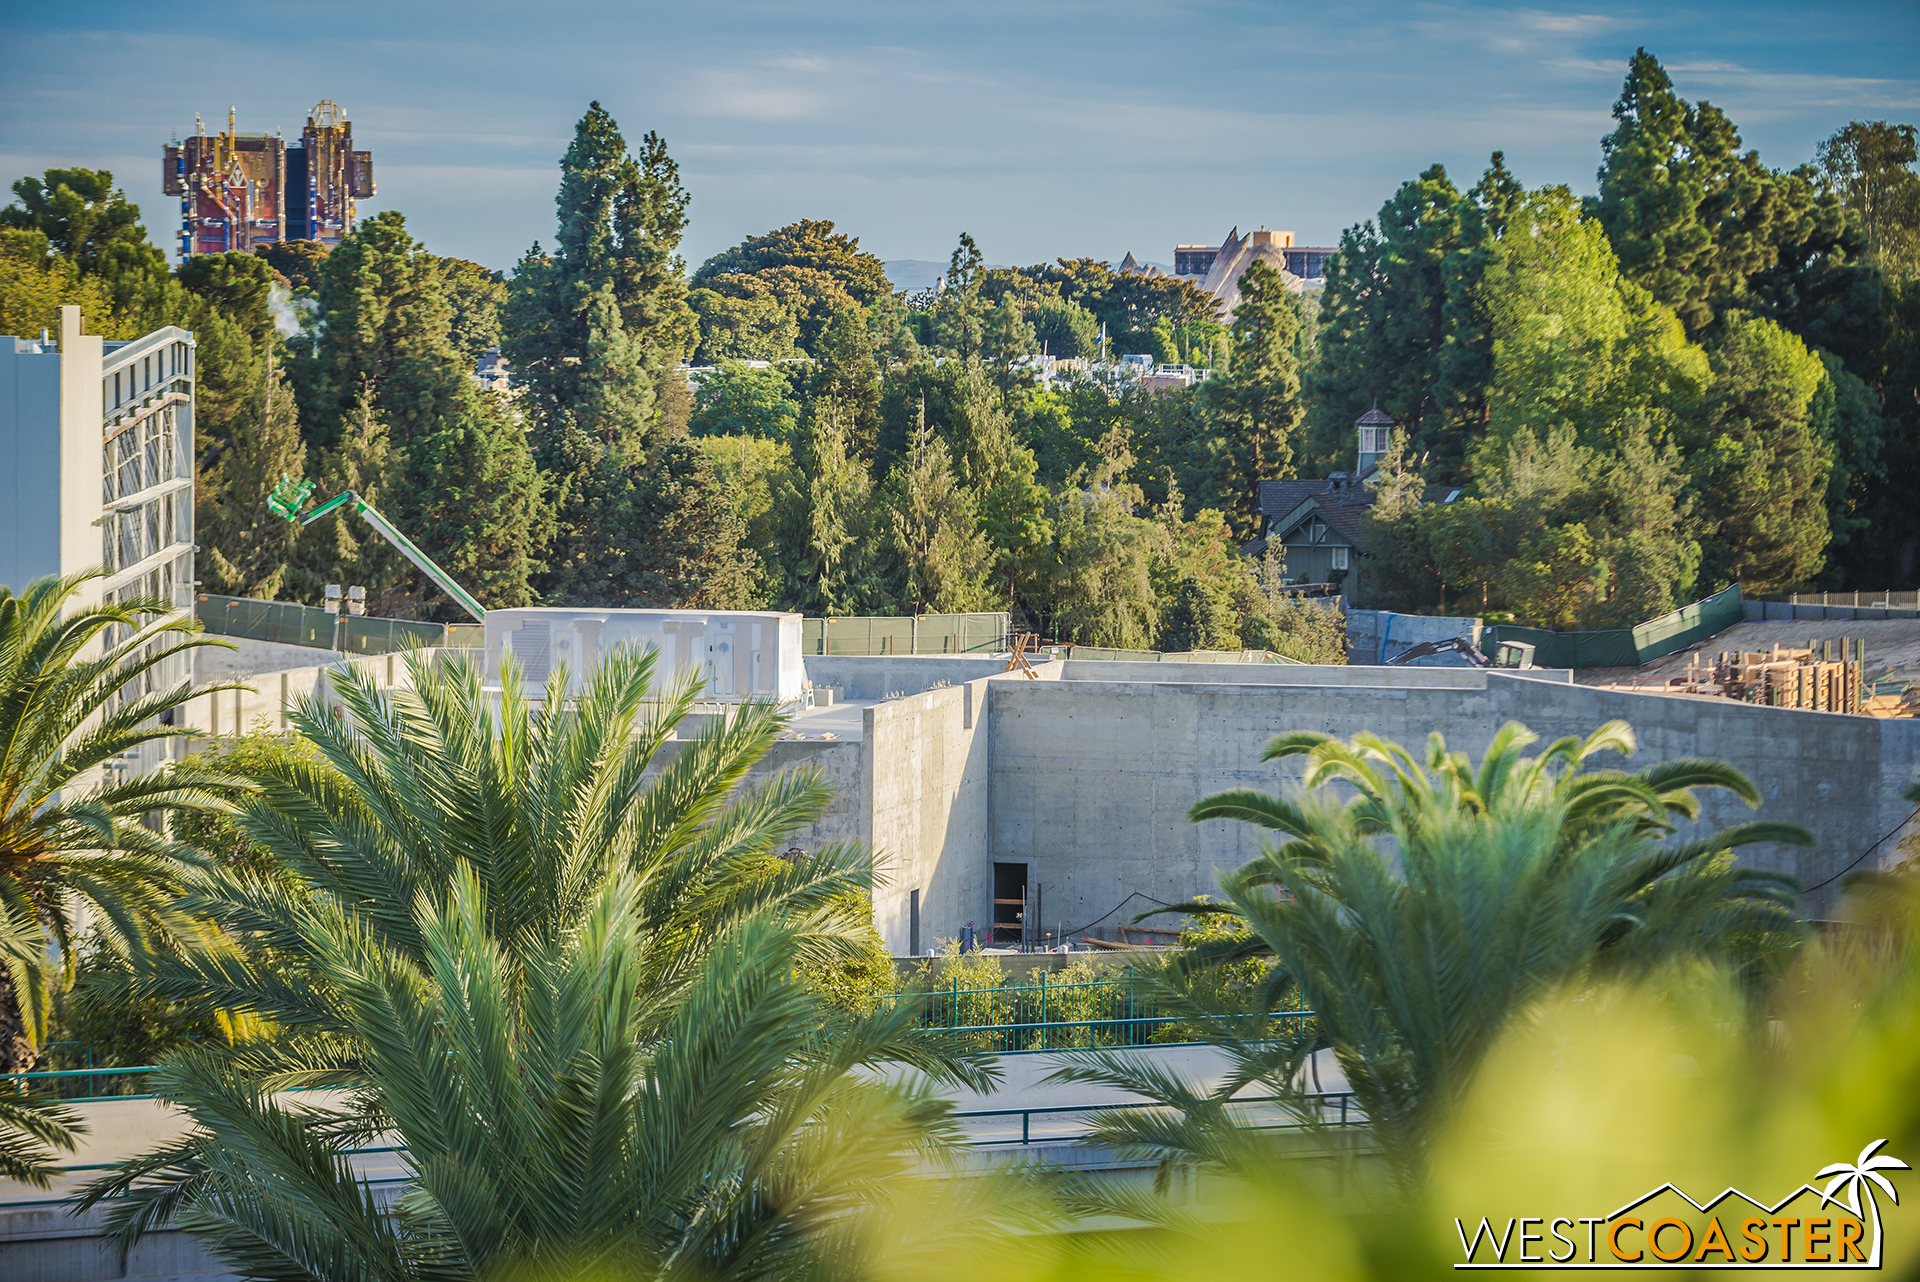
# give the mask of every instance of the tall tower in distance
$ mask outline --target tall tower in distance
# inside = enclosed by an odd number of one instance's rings
[[[330,99],[322,101],[310,112],[297,150],[289,152],[289,239],[311,239],[333,248],[353,228],[358,200],[375,196],[371,152],[353,150],[352,127],[341,108]]]
[[[279,134],[238,133],[231,108],[226,129],[210,136],[197,115],[195,133],[183,142],[176,139],[164,148],[163,191],[182,200],[178,251],[181,258],[232,251],[250,252],[255,246],[285,240],[312,239],[332,248],[352,229],[358,201],[375,195],[371,152],[354,150],[350,123],[337,103],[325,99],[310,112],[298,145],[289,146]]]
[[[284,238],[287,147],[283,139],[264,133],[242,134],[235,129],[235,113],[230,109],[226,130],[209,136],[197,115],[195,133],[183,142],[176,140],[164,148],[163,192],[181,198],[181,223],[178,251],[182,259],[198,255],[233,251],[250,252],[253,245]]]

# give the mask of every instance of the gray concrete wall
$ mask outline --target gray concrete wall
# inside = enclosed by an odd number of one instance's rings
[[[1372,664],[1395,656],[1416,645],[1463,636],[1478,647],[1482,631],[1482,621],[1477,617],[1411,615],[1384,611],[1349,610],[1346,615],[1350,658],[1359,664]],[[1465,661],[1449,656],[1434,656],[1417,662],[1425,666],[1465,666]]]
[[[1299,780],[1300,770],[1261,763],[1258,756],[1273,734],[1307,728],[1345,737],[1366,729],[1417,748],[1432,729],[1445,732],[1450,747],[1478,757],[1502,723],[1518,719],[1546,738],[1587,733],[1616,716],[1632,723],[1642,745],[1632,765],[1690,756],[1724,757],[1755,780],[1766,799],[1757,816],[1799,822],[1816,833],[1818,848],[1757,847],[1744,856],[1763,866],[1790,871],[1810,888],[1828,880],[1902,823],[1910,808],[1897,796],[1920,765],[1920,724],[1566,686],[1475,670],[1447,674],[1453,682],[1355,685],[1093,682],[994,684],[990,698],[992,827],[988,859],[1024,859],[1045,889],[1046,918],[1068,917],[1069,929],[1102,916],[1131,894],[1170,902],[1217,889],[1217,871],[1236,867],[1257,853],[1258,833],[1242,823],[1187,823],[1186,810],[1197,798],[1232,786],[1276,790]],[[1756,816],[1725,794],[1705,796],[1705,821],[1718,826]],[[1889,839],[1864,864],[1893,863],[1897,842]],[[1105,924],[1120,923],[1150,904],[1137,898]],[[1832,902],[1834,887],[1827,884],[1811,900],[1816,910]]]
[[[913,891],[920,891],[920,952],[957,936],[968,920],[987,922],[986,900],[992,892],[987,843],[989,824],[989,690],[1007,684],[1030,686],[1050,683],[1005,676],[979,679],[875,705],[863,711],[863,793],[871,824],[870,837],[885,883],[875,894],[875,923],[891,952],[902,956],[911,950],[910,920]]]
[[[1006,673],[1007,658],[985,658],[928,656],[808,656],[803,660],[807,676],[817,687],[828,686],[843,690],[846,700],[877,701],[896,693],[913,696],[933,688],[937,682],[956,684]],[[1042,655],[1032,661],[1036,672],[1043,673],[1058,664]]]

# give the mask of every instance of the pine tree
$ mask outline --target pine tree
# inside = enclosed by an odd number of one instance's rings
[[[1786,591],[1810,581],[1822,569],[1829,530],[1827,491],[1833,449],[1809,420],[1809,406],[1824,376],[1824,367],[1799,339],[1768,321],[1729,312],[1709,353],[1715,378],[1688,435],[1688,467],[1694,479],[1696,500],[1707,526],[1704,567],[1710,586],[1736,580],[1751,594]]]
[[[547,568],[541,554],[551,535],[552,515],[543,500],[544,481],[533,460],[516,415],[495,397],[477,390],[468,397],[461,413],[444,424],[422,444],[409,469],[420,496],[418,542],[425,552],[490,609],[534,605],[533,577]],[[461,618],[450,604],[442,604],[435,614],[446,619]]]
[[[510,358],[556,517],[553,548],[538,587],[555,600],[600,603],[608,593],[624,601],[673,581],[673,573],[647,571],[644,585],[630,576],[632,566],[672,563],[675,548],[646,544],[652,532],[702,523],[704,508],[675,515],[645,509],[639,498],[650,487],[651,501],[694,501],[688,489],[647,475],[666,439],[684,433],[686,405],[673,368],[694,345],[696,328],[676,254],[689,200],[662,139],[650,132],[633,156],[612,117],[595,102],[581,120],[561,166],[556,247],[550,256],[536,245],[515,270],[503,319],[503,349]],[[718,583],[713,590],[727,596],[735,589]]]
[[[422,606],[422,587],[416,570],[397,550],[355,514],[340,510],[303,529],[288,580],[295,600],[319,600],[326,582],[366,588],[368,613],[380,617],[415,617]],[[396,455],[369,382],[365,380],[341,426],[338,445],[326,455],[320,472],[316,503],[351,489],[383,512],[395,508],[395,496],[405,487],[404,460]]]
[[[275,599],[283,592],[298,529],[267,506],[267,500],[283,475],[297,480],[304,476],[307,450],[302,440],[292,392],[283,368],[270,360],[255,402],[245,416],[232,424],[231,435],[203,471],[203,482],[198,492],[197,537],[206,554],[203,568],[211,587],[220,594]]]
[[[1231,332],[1233,347],[1229,447],[1237,461],[1241,487],[1231,517],[1236,530],[1250,536],[1257,521],[1257,491],[1260,480],[1281,478],[1291,473],[1293,440],[1302,418],[1299,371],[1295,354],[1299,318],[1296,304],[1286,291],[1281,275],[1263,262],[1255,261],[1239,279],[1240,302],[1234,314]]]
[[[896,471],[892,486],[896,492],[892,510],[892,549],[898,560],[901,584],[898,597],[909,613],[955,613],[987,608],[990,596],[985,580],[992,563],[992,549],[980,529],[972,498],[955,479],[947,447],[921,422],[911,464]]]
[[[556,248],[550,256],[535,246],[515,270],[504,320],[504,343],[532,418],[542,464],[552,470],[568,436],[577,435],[631,458],[653,418],[656,384],[692,345],[694,325],[675,257],[689,202],[662,139],[649,132],[638,157],[631,155],[614,119],[595,102],[581,121],[561,163]]]
[[[872,480],[864,463],[848,453],[845,430],[832,400],[822,400],[814,406],[796,436],[792,471],[783,477],[774,498],[773,525],[778,567],[783,577],[777,600],[782,608],[816,615],[871,613],[884,599],[872,555],[877,540],[869,525],[873,515]]]

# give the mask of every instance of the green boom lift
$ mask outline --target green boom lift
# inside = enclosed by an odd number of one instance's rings
[[[369,503],[350,489],[302,516],[298,513],[315,487],[312,481],[297,484],[284,474],[268,500],[269,507],[285,519],[305,526],[349,504],[364,519],[436,585],[477,620],[484,623],[485,609],[481,604],[426,555],[403,533]]]

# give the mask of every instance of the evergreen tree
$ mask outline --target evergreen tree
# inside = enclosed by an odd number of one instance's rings
[[[1079,644],[1134,649],[1150,648],[1158,634],[1161,608],[1154,589],[1153,568],[1167,554],[1166,535],[1159,523],[1139,514],[1145,503],[1139,487],[1125,479],[1134,461],[1125,429],[1114,429],[1101,440],[1098,462],[1071,475],[1055,498],[1052,520],[1056,540],[1045,578],[1034,594],[1054,636]]]
[[[380,617],[413,617],[421,612],[422,598],[417,572],[402,554],[354,513],[338,510],[312,525],[303,527],[288,580],[293,600],[319,600],[326,582],[365,587],[368,613]],[[382,511],[397,510],[395,498],[405,486],[404,461],[394,453],[388,429],[378,410],[370,382],[365,382],[341,424],[338,446],[327,454],[319,470],[320,492],[327,497],[351,490]]]
[[[745,522],[730,497],[718,486],[712,464],[698,444],[684,439],[661,440],[649,458],[640,481],[630,491],[620,525],[629,534],[616,551],[621,563],[606,591],[595,598],[608,604],[676,608],[743,609],[756,607],[759,572],[755,554],[742,546],[746,536]]]
[[[289,381],[279,364],[270,362],[257,399],[246,414],[230,424],[230,434],[204,468],[196,518],[197,538],[206,555],[202,566],[211,588],[219,594],[275,599],[282,595],[298,528],[267,507],[267,500],[283,476],[297,480],[304,476],[307,454]]]
[[[1785,591],[1809,581],[1821,571],[1828,534],[1827,492],[1833,449],[1809,420],[1809,406],[1825,372],[1819,360],[1795,337],[1767,320],[1728,313],[1709,352],[1715,378],[1686,440],[1697,503],[1707,525],[1705,572],[1711,585],[1737,580],[1751,594]]]
[[[881,260],[859,249],[858,238],[835,232],[833,221],[804,220],[747,240],[706,260],[691,278],[695,288],[710,286],[718,277],[731,274],[751,276],[780,267],[800,268],[826,274],[860,306],[869,307],[892,291]]]
[[[980,296],[983,257],[971,234],[963,232],[951,256],[943,287],[933,308],[935,343],[942,353],[964,360],[980,356],[985,344],[985,304]]]
[[[536,245],[519,264],[510,287],[504,326],[504,346],[531,415],[543,467],[573,475],[598,464],[597,451],[608,450],[630,462],[654,416],[655,387],[692,344],[694,323],[675,258],[689,200],[661,138],[649,132],[638,156],[631,155],[615,121],[595,102],[580,122],[561,164],[556,249],[548,256]],[[564,547],[583,535],[563,498],[561,539]]]
[[[534,605],[533,577],[547,568],[541,554],[552,534],[552,511],[544,502],[544,480],[534,463],[517,417],[494,396],[479,391],[468,397],[463,412],[442,424],[419,448],[409,466],[410,479],[417,488],[418,544],[431,558],[490,609]],[[447,620],[460,617],[443,603],[436,613]]]
[[[986,608],[989,600],[986,579],[993,553],[979,526],[971,497],[955,479],[946,446],[921,423],[911,464],[897,470],[893,479],[892,547],[900,568],[900,602],[911,613],[957,613]]]
[[[1239,279],[1240,302],[1234,314],[1231,331],[1233,347],[1229,445],[1238,467],[1240,483],[1230,518],[1240,532],[1250,537],[1257,520],[1257,491],[1260,480],[1281,478],[1292,473],[1293,439],[1302,418],[1299,373],[1295,352],[1299,319],[1296,305],[1286,292],[1281,275],[1263,262],[1255,261]]]
[[[1332,466],[1351,470],[1352,422],[1369,408],[1379,407],[1408,429],[1412,452],[1427,459],[1439,480],[1460,478],[1480,419],[1467,369],[1452,365],[1447,354],[1455,326],[1466,322],[1470,339],[1476,324],[1458,305],[1449,310],[1449,281],[1458,282],[1466,201],[1437,164],[1403,187],[1380,209],[1378,231],[1372,222],[1346,231],[1329,270],[1321,306],[1318,362],[1308,389],[1312,407],[1314,452]],[[1504,184],[1495,180],[1488,191],[1504,195]]]
[[[698,596],[677,578],[682,568],[706,563],[685,548],[646,543],[677,528],[706,528],[712,515],[687,480],[698,467],[697,453],[674,447],[690,406],[674,367],[695,344],[696,330],[676,254],[688,200],[662,138],[650,132],[633,156],[612,117],[595,102],[581,121],[561,165],[556,248],[550,256],[535,246],[515,270],[503,322],[503,340],[556,513],[553,548],[538,587],[552,599],[583,603],[669,595]],[[695,504],[683,514],[650,510],[646,504],[670,500]],[[739,594],[731,582],[715,583],[713,593],[732,599]],[[715,570],[731,576],[732,560]]]
[[[453,308],[444,293],[448,267],[407,234],[401,214],[388,210],[364,221],[322,263],[319,295],[324,318],[304,365],[303,408],[310,441],[322,442],[340,483],[346,480],[345,458],[359,452],[364,467],[385,468],[375,457],[390,448],[393,467],[380,510],[481,601],[496,608],[531,603],[528,575],[541,565],[551,520],[541,501],[543,482],[533,468],[525,432],[512,414],[474,383],[471,361],[453,345]],[[314,577],[338,583],[357,568],[384,602],[405,602],[399,612],[459,620],[463,613],[411,567],[364,550],[365,532],[353,531],[343,543],[339,530],[315,546],[315,555],[347,557],[343,565],[307,562]],[[350,425],[362,439],[351,447],[342,435]]]
[[[884,600],[872,560],[877,534],[869,527],[873,516],[872,479],[864,462],[848,454],[845,430],[830,399],[815,404],[795,439],[793,467],[775,494],[773,527],[782,579],[777,600],[783,608],[817,616],[873,612]]]

